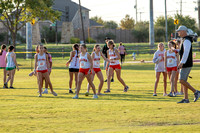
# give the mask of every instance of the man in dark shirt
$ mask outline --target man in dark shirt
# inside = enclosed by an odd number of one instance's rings
[[[188,77],[193,65],[192,48],[192,41],[193,43],[192,37],[188,36],[187,30],[188,31],[187,27],[183,26],[180,26],[177,31],[179,35],[183,40],[183,42],[181,46],[181,48],[179,52],[180,56],[180,62],[178,66],[178,69],[180,69],[180,75],[179,79],[180,83],[184,86],[184,99],[177,103],[189,103],[188,94],[188,89],[189,89],[194,93],[195,99],[194,97],[194,102],[196,102],[200,96],[200,91],[197,90],[192,87],[187,81]]]

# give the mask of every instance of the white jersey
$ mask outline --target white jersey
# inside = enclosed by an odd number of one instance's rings
[[[14,52],[8,52],[6,56],[7,56],[7,60],[6,67],[10,67],[14,68],[15,66],[15,64],[13,58],[12,59],[11,54]]]
[[[71,60],[69,68],[72,68],[79,69],[79,59],[77,51],[75,51],[76,53],[72,58],[72,60]]]
[[[94,54],[93,64],[93,68],[100,68],[100,56],[101,58],[100,52],[98,56],[95,52],[93,52]]]
[[[38,53],[37,56],[37,70],[47,70],[46,58],[46,54],[44,52],[42,56]]]
[[[109,54],[110,60],[117,58],[118,58],[118,57],[114,51],[115,51],[115,47],[112,52],[109,48]],[[115,60],[111,62],[110,61],[110,65],[116,65],[120,64],[119,61],[120,60]]]
[[[167,58],[166,56],[167,62],[167,67],[177,67],[177,62],[176,53],[174,52],[170,53],[168,49],[167,54]]]
[[[165,48],[163,51],[157,50],[154,54],[153,61],[155,64],[155,71],[158,72],[165,72],[166,71],[165,68],[164,62]]]
[[[90,63],[87,56],[88,55],[87,51],[84,56],[81,54],[80,55],[79,61],[80,63],[80,68],[81,68],[85,69],[90,68]]]

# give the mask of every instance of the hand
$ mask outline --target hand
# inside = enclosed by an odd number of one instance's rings
[[[17,67],[17,71],[19,71],[19,67]]]
[[[67,68],[69,66],[69,62],[67,62],[66,65]]]
[[[107,62],[111,63],[110,62],[112,61],[108,59]]]
[[[180,63],[179,62],[178,69],[180,69],[184,66],[182,65],[184,64]]]

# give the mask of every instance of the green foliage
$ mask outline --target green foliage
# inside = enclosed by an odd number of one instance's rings
[[[136,38],[137,42],[148,42],[149,34],[149,22],[147,22],[143,21],[145,22],[140,22],[136,23],[134,30],[132,32],[133,36]]]
[[[94,39],[90,37],[91,38],[87,38],[86,41],[88,43],[96,43],[96,39],[95,41]]]
[[[0,33],[0,42],[3,42],[5,39],[6,33]]]
[[[126,18],[123,18],[120,22],[120,28],[124,29],[128,29],[129,30],[133,29],[135,24],[135,20],[131,17],[129,17],[131,16],[127,14],[125,17]]]
[[[154,29],[155,41],[156,42],[164,42],[165,40],[165,28],[160,26],[156,26]]]
[[[26,43],[26,39],[19,34],[17,34],[16,39],[18,41],[21,43]]]
[[[17,31],[21,29],[27,22],[32,22],[33,18],[35,20],[41,19],[39,20],[49,20],[53,22],[56,20],[58,20],[61,14],[60,12],[56,11],[51,8],[53,4],[53,0],[0,0],[0,14],[3,16],[0,18],[0,22],[2,22],[9,30],[10,31],[13,43],[15,45],[16,38],[17,34]],[[18,24],[21,23],[20,25]]]
[[[118,25],[115,21],[107,21],[105,22],[104,23],[104,27],[106,28],[115,29],[119,26]]]
[[[71,44],[80,43],[80,39],[78,38],[72,37],[71,39],[70,37],[70,42]]]
[[[104,21],[101,17],[95,16],[91,18],[90,19],[100,24],[104,25]]]
[[[46,39],[47,43],[55,43],[56,41],[56,33],[55,28],[51,28],[53,29],[51,31],[50,28],[46,26],[44,26],[41,31],[41,41],[44,42],[44,37]],[[59,43],[61,40],[61,32],[58,32],[57,35],[58,39],[57,37]]]

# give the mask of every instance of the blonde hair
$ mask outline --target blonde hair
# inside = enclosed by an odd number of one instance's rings
[[[162,43],[158,43],[158,50],[160,50],[159,45],[163,45],[164,48],[164,43],[160,42]]]

